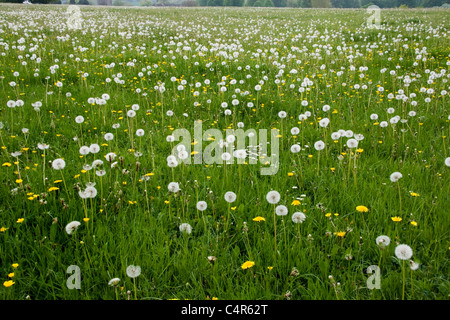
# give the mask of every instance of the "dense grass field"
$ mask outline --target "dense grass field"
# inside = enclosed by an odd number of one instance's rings
[[[449,92],[450,64],[449,11],[433,9],[382,10],[380,28],[369,28],[367,10],[192,8],[116,8],[80,7],[81,29],[73,28],[76,11],[67,12],[68,6],[0,5],[0,253],[1,299],[121,299],[178,299],[353,300],[448,299],[450,293],[449,270],[450,165]],[[231,129],[268,130],[267,144],[258,136],[259,145],[236,146]],[[194,163],[193,159],[211,147],[230,150],[231,159],[212,163]],[[188,141],[172,141],[178,129],[187,129],[191,136]],[[204,136],[194,140],[194,127],[201,123]],[[208,129],[218,129],[223,135],[208,135]],[[273,174],[262,174],[264,168],[273,168]],[[280,130],[270,137],[270,129]]]

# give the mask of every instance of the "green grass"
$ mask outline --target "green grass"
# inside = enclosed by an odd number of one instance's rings
[[[440,93],[448,89],[447,74],[428,83],[429,71],[449,70],[449,27],[444,9],[381,10],[382,30],[366,29],[364,10],[311,10],[170,8],[128,9],[83,7],[81,12],[87,31],[66,29],[66,6],[29,6],[1,5],[0,14],[1,43],[0,50],[0,114],[1,128],[0,179],[0,272],[3,282],[13,279],[12,287],[0,286],[0,299],[128,299],[127,290],[131,299],[285,299],[289,291],[292,299],[402,299],[402,263],[393,252],[397,244],[408,244],[420,269],[411,271],[406,260],[405,299],[449,299],[449,194],[450,170],[444,162],[449,155],[449,97]],[[203,120],[203,130],[235,128],[242,121],[246,129],[281,129],[279,171],[273,176],[260,175],[261,164],[224,165],[180,164],[172,170],[165,162],[175,144],[165,140],[176,129],[187,128],[193,137],[194,120]],[[284,217],[276,216],[277,252],[275,255],[274,207],[266,201],[266,193],[276,189],[290,212]],[[365,136],[356,149],[348,150],[344,136],[334,143],[330,134],[343,128]],[[367,289],[367,267],[380,264],[381,289]],[[66,285],[71,264],[81,269],[81,289],[70,290]],[[95,176],[95,169],[83,171],[83,166],[97,159],[103,160],[104,177]],[[97,197],[83,201],[78,192],[94,181]],[[389,93],[398,94],[399,89],[418,95],[407,102],[386,97]],[[99,143],[101,152],[80,157],[79,147]],[[129,265],[141,266],[142,274],[133,281],[125,272]],[[106,93],[111,97],[105,105],[89,105],[88,100]],[[374,240],[381,235],[390,236],[391,244],[381,251]],[[409,121],[381,128],[379,124],[397,115]],[[63,157],[67,166],[61,171],[52,169],[51,161]],[[295,225],[290,216],[298,211],[305,212],[306,221]],[[112,168],[104,157],[109,151],[117,153],[117,166]],[[67,234],[64,227],[73,220],[82,223],[72,235]],[[314,82],[307,92],[297,91],[305,76]],[[237,193],[237,200],[229,206],[223,197],[228,190]],[[129,119],[126,112],[136,103],[140,107],[135,118]],[[168,192],[168,183],[179,182],[181,190],[175,194]],[[239,52],[237,59],[225,59],[218,51]],[[191,235],[179,232],[181,222],[192,225]],[[7,108],[7,101],[24,100],[23,107]],[[394,184],[388,177],[398,170],[404,177]],[[416,51],[426,47],[427,61],[418,60]],[[216,84],[226,77],[227,91],[221,94]],[[313,144],[320,139],[326,143],[326,150],[316,151]],[[206,200],[208,207],[203,213],[196,209],[197,201]],[[303,148],[298,154],[290,153],[290,146],[299,142]],[[407,88],[399,77],[407,75],[415,80]],[[326,116],[331,120],[327,128],[321,128],[317,122]],[[225,117],[221,103],[226,101],[233,114]],[[108,286],[109,279],[120,277],[119,288]],[[309,110],[312,116],[300,123],[297,116]],[[258,94],[254,88],[264,76],[268,77]],[[153,88],[164,81],[166,90],[162,95]],[[249,259],[256,264],[245,271],[240,266]],[[284,74],[279,77],[275,60],[284,65]],[[370,208],[366,214],[355,211],[360,204]],[[50,144],[44,156],[37,143]],[[115,134],[112,142],[102,139],[106,132]],[[183,78],[187,81],[183,92],[176,90]],[[31,105],[37,101],[43,102],[39,113]],[[146,134],[139,139],[134,132],[141,127]],[[433,94],[419,92],[422,87],[435,89]],[[81,114],[86,119],[80,126],[74,119]],[[113,82],[120,71],[124,85]],[[285,110],[288,116],[281,121],[277,113]],[[294,137],[289,130],[299,127],[301,132]],[[54,75],[49,70],[54,64],[60,66]],[[355,89],[354,84],[367,85],[367,89]],[[257,215],[266,218],[261,222],[252,221]],[[325,103],[332,108],[327,112],[321,111]],[[390,106],[396,110],[392,115],[385,112]],[[15,151],[23,152],[18,158],[10,156]],[[217,257],[214,263],[208,262],[208,255]],[[209,49],[200,57],[201,45]],[[435,28],[437,36],[432,36],[428,28]],[[173,117],[166,116],[167,109],[175,112]],[[412,110],[418,113],[412,118],[407,113]],[[33,53],[42,61],[30,60]],[[235,88],[250,94],[241,96]],[[298,207],[291,203],[301,197]],[[310,55],[318,51],[322,59]],[[252,101],[258,108],[246,107]],[[142,176],[153,173],[146,182]],[[104,68],[114,61],[115,68]],[[369,119],[374,112],[380,119]],[[31,43],[39,46],[30,52]],[[240,100],[235,108],[230,101]],[[381,85],[386,91],[376,92]],[[23,36],[25,43],[16,43]]]

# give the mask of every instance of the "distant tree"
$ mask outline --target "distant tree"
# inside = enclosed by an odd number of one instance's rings
[[[311,0],[300,0],[301,2],[300,6],[304,8],[312,8],[312,4]]]
[[[395,1],[389,0],[372,0],[373,4],[376,5],[381,8],[390,8],[395,7]]]
[[[257,0],[246,0],[245,5],[245,6],[252,7],[256,1]]]
[[[286,7],[295,8],[299,7],[299,1],[297,0],[287,0],[286,5]]]
[[[275,7],[286,7],[287,1],[288,0],[273,0],[273,3]]]
[[[360,0],[345,0],[343,1],[342,2],[342,7],[345,8],[359,8],[361,5]]]
[[[272,0],[265,0],[264,3],[264,7],[274,7],[274,4]]]
[[[361,8],[366,8],[372,5],[376,5],[371,1],[373,0],[361,0]]]
[[[244,6],[244,4],[245,0],[233,0],[233,6],[240,7]]]
[[[197,1],[200,7],[201,6],[207,6],[207,0],[197,0]]]
[[[207,6],[223,6],[223,0],[208,0],[207,2]]]
[[[182,6],[189,7],[194,7],[198,6],[198,5],[197,1],[193,0],[186,0],[182,2]]]
[[[405,5],[410,8],[416,7],[418,5],[417,2],[419,1],[415,0],[397,0],[396,2],[396,6],[398,6],[398,7],[402,5]]]
[[[341,0],[331,0],[332,7],[335,8],[342,8],[343,6],[343,1]]]
[[[223,0],[223,6],[227,6],[228,7],[233,6],[233,0]]]
[[[423,7],[428,7],[441,6],[449,0],[425,0],[423,4]]]
[[[311,0],[311,4],[313,8],[332,8],[331,1],[329,0]]]
[[[151,0],[141,0],[139,5],[144,7],[148,7],[153,6],[153,1]]]
[[[254,2],[253,7],[263,7],[263,4],[262,0],[258,0]]]

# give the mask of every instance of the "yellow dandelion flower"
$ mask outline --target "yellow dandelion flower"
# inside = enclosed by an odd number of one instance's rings
[[[419,194],[414,192],[410,192],[410,195],[413,197],[419,197],[420,195]]]
[[[20,223],[22,223],[24,220],[24,218],[20,218],[15,222]]]
[[[289,172],[288,175],[290,177],[294,175],[294,173],[293,172]]]
[[[334,234],[339,237],[343,237],[347,234],[346,233],[345,231],[338,231],[340,232],[335,232]]]
[[[417,226],[419,224],[415,221],[411,221],[410,224],[414,226]]]
[[[9,278],[13,278],[14,277],[14,273],[12,272],[13,273],[9,273],[8,276]]]
[[[83,221],[87,223],[90,219],[88,218],[83,218]]]
[[[369,210],[366,206],[360,205],[361,206],[357,206],[356,209],[358,212],[368,212]]]
[[[265,218],[260,216],[256,216],[258,217],[253,218],[253,222],[254,221],[258,222],[265,221]]]
[[[7,162],[6,162],[1,165],[4,167],[10,167],[11,165],[11,163]]]
[[[393,217],[391,217],[391,220],[395,222],[399,222],[402,221],[402,218],[397,216]]]
[[[6,287],[10,287],[16,283],[11,280],[7,280],[9,281],[6,281],[2,284]]]
[[[17,263],[13,263],[12,266],[14,268],[16,268],[20,265]]]
[[[0,232],[4,232],[9,228],[2,227],[0,228]]]
[[[296,199],[292,201],[291,205],[294,206],[300,205],[302,203],[298,200]]]
[[[242,264],[241,268],[243,269],[247,269],[252,268],[255,264],[255,262],[251,261],[246,261],[246,262]]]

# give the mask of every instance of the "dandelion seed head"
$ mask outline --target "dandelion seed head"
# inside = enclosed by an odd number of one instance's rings
[[[398,259],[403,260],[408,260],[412,257],[413,253],[411,247],[405,244],[399,244],[395,249],[395,254]]]
[[[81,223],[77,221],[73,221],[69,223],[68,223],[65,228],[66,233],[70,235],[79,227]]]

